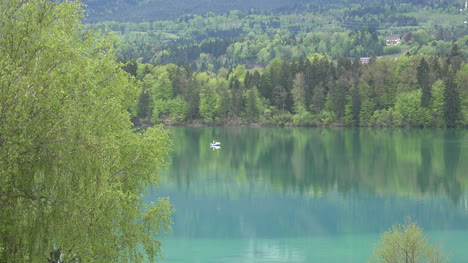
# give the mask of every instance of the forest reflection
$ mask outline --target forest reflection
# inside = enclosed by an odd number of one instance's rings
[[[468,134],[466,130],[458,129],[381,129],[359,128],[328,129],[314,128],[251,128],[229,127],[175,127],[170,129],[174,143],[174,149],[170,177],[161,179],[174,183],[177,187],[207,193],[210,189],[204,189],[197,184],[196,189],[190,185],[193,180],[217,180],[217,187],[225,187],[233,192],[232,181],[243,187],[254,182],[264,182],[275,192],[318,196],[334,191],[342,195],[355,193],[377,195],[386,195],[390,194],[418,196],[431,195],[445,195],[455,203],[464,202],[468,183],[468,163],[462,160],[468,160]],[[222,142],[222,148],[214,152],[208,145],[213,139]]]

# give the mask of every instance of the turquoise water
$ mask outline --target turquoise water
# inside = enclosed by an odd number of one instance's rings
[[[383,232],[396,223],[402,223],[406,217],[410,217],[424,228],[425,233],[448,254],[454,263],[468,262],[468,149],[468,132],[463,130],[419,129],[329,129],[307,128],[184,128],[171,128],[174,149],[171,167],[161,174],[160,187],[149,192],[145,199],[154,200],[160,196],[169,196],[176,209],[172,233],[163,242],[164,258],[161,262],[346,262],[367,262],[372,256],[374,247]],[[221,141],[221,149],[210,149],[209,144],[212,140]]]

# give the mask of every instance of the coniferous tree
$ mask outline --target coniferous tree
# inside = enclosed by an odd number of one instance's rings
[[[361,96],[359,92],[359,88],[357,86],[353,86],[350,90],[351,95],[352,109],[352,118],[355,125],[357,125],[360,123],[360,119],[361,101]]]
[[[455,72],[457,72],[460,68],[464,60],[464,56],[457,44],[454,44],[450,53],[447,60],[447,64],[451,66],[451,69]]]
[[[260,95],[269,100],[272,101],[272,85],[271,76],[269,72],[264,72],[261,76],[259,82],[258,90],[259,90]]]
[[[430,72],[429,66],[424,57],[420,60],[420,62],[417,68],[417,80],[419,87],[422,91],[421,104],[422,107],[429,107],[430,105],[432,95],[431,94]]]
[[[281,65],[279,81],[279,86],[283,87],[285,94],[284,92],[285,97],[283,98],[284,100],[283,110],[290,112],[294,111],[293,110],[293,99],[291,93],[293,80],[294,78],[292,70],[292,65],[287,60],[283,60],[283,62]]]
[[[278,108],[283,112],[285,112],[287,109],[287,104],[286,104],[288,96],[288,92],[283,86],[279,85],[277,85],[274,89],[274,101]]]
[[[431,74],[431,83],[435,83],[437,80],[441,79],[441,75],[442,71],[440,63],[440,56],[433,56],[430,70]]]
[[[329,92],[329,97],[331,101],[332,105],[332,109],[334,112],[339,121],[344,116],[345,110],[347,92],[346,89],[346,84],[343,78],[339,78],[335,85],[332,85]]]
[[[304,74],[305,88],[306,86],[304,97],[305,95],[305,106],[310,112],[310,107],[314,90],[313,92],[314,85],[314,81],[313,77],[314,73],[313,71],[312,64],[309,59],[305,59],[304,68]]]
[[[153,104],[151,99],[149,87],[147,85],[143,85],[143,87],[138,100],[137,111],[137,117],[143,119],[149,119],[147,118],[151,116],[151,109]]]
[[[450,69],[445,85],[444,94],[445,103],[444,104],[444,115],[445,121],[448,127],[455,127],[459,118],[460,114],[460,99],[456,82],[455,81],[455,73]]]
[[[305,93],[307,89],[303,73],[297,73],[294,79],[293,84],[293,88],[291,91],[292,96],[294,103],[294,111],[295,113],[299,112],[299,109],[305,109],[306,107]]]
[[[236,78],[232,78],[230,81],[229,88],[232,95],[232,111],[233,117],[240,117],[243,107],[243,97],[244,91],[243,84]]]

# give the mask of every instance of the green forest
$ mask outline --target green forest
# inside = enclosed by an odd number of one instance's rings
[[[151,20],[140,22],[102,21],[86,24],[91,29],[97,29],[107,32],[111,32],[120,38],[119,56],[140,59],[141,63],[189,65],[196,71],[217,71],[221,67],[232,68],[238,65],[245,65],[248,69],[257,66],[265,67],[273,58],[283,58],[294,59],[316,53],[323,55],[335,60],[341,57],[366,57],[405,54],[448,55],[455,42],[465,54],[468,52],[466,44],[468,32],[467,27],[467,10],[451,12],[428,7],[407,4],[370,7],[356,4],[349,8],[331,8],[321,11],[303,11],[294,10],[282,13],[254,10],[245,11],[233,10],[226,13],[218,14],[211,12],[202,15],[186,14],[172,20]],[[386,45],[385,38],[392,35],[398,35],[401,40],[401,45]]]
[[[86,6],[86,15],[85,20],[92,22],[102,21],[137,22],[175,19],[186,14],[203,15],[209,12],[220,14],[227,13],[232,10],[249,11],[254,10],[262,12],[272,12],[276,14],[280,14],[305,11],[318,13],[322,14],[328,11],[340,10],[348,10],[357,7],[365,11],[355,14],[363,17],[374,12],[375,8],[380,9],[389,7],[394,8],[402,8],[403,11],[409,6],[413,6],[419,8],[428,8],[446,12],[455,12],[464,7],[465,0],[336,0],[332,1],[316,0],[290,0],[286,1],[276,0],[258,0],[254,1],[242,0],[231,1],[223,0],[218,1],[202,0],[190,1],[192,0],[175,0],[171,1],[157,0],[84,0],[82,1]]]
[[[340,58],[336,62],[317,54],[291,61],[277,58],[273,60],[263,69],[247,70],[243,65],[229,70],[222,68],[217,73],[209,72],[195,72],[189,68],[173,65],[157,65],[133,63],[127,63],[125,69],[134,74],[143,87],[137,106],[132,109],[134,122],[139,123],[192,124],[225,125],[274,125],[321,126],[364,126],[387,127],[391,126],[438,127],[466,126],[468,113],[468,67],[460,51],[455,44],[449,56],[406,55],[396,58],[372,58],[369,64],[362,64],[356,59]]]
[[[163,123],[170,125],[243,125],[307,126],[438,127],[466,127],[468,122],[468,97],[466,56],[468,52],[468,11],[463,1],[370,1],[290,2],[288,6],[273,1],[268,9],[261,0],[251,7],[248,3],[240,3],[236,6],[213,5],[202,13],[189,8],[193,5],[178,0],[172,4],[186,5],[185,13],[160,17],[156,11],[150,18],[145,16],[157,1],[138,1],[131,6],[145,10],[137,20],[131,7],[108,12],[110,20],[93,21],[94,14],[106,6],[104,1],[89,1],[87,29],[107,32],[118,38],[117,54],[124,69],[136,78],[143,89],[139,100],[131,110],[134,123],[138,125]],[[389,36],[397,37],[399,43],[389,43]],[[128,14],[125,19],[117,16],[122,10]],[[165,10],[166,6],[158,2],[159,9]],[[121,6],[131,5],[122,0]],[[198,8],[209,4],[200,2]]]

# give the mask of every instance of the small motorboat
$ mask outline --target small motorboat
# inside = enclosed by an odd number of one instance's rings
[[[220,146],[211,146],[209,147],[213,150],[217,150],[221,148]]]
[[[210,147],[220,147],[221,143],[220,142],[212,141],[214,142],[210,143]]]

